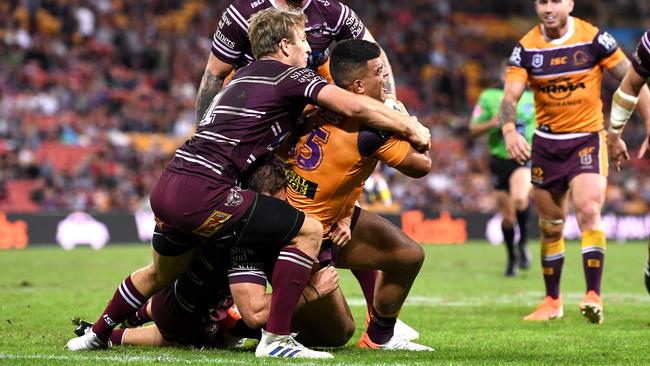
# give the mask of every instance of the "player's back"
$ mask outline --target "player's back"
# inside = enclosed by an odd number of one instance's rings
[[[321,77],[317,76],[313,70],[293,67],[274,60],[259,60],[238,71],[229,85],[224,88],[213,100],[202,119],[194,135],[176,151],[174,158],[167,168],[178,173],[204,177],[212,181],[235,184],[255,161],[268,157],[281,142],[286,135],[296,124],[307,103],[314,102],[318,93],[328,83]]]
[[[352,9],[336,0],[308,0],[302,8],[307,18],[305,29],[307,40],[312,50],[309,59],[309,67],[315,69],[324,63],[328,57],[329,47],[333,42],[351,38],[362,38],[366,28]],[[226,63],[241,67],[253,62],[253,57],[250,42],[247,36],[250,16],[264,9],[277,6],[274,0],[236,0],[229,5],[219,21],[217,29],[213,37],[212,52],[215,56]]]
[[[552,40],[546,37],[540,24],[523,37],[515,48],[509,60],[511,67],[508,72],[507,80],[527,81],[534,92],[538,128],[543,131],[557,133],[580,132],[595,132],[604,129],[604,121],[600,94],[603,75],[602,67],[611,68],[625,57],[619,49],[613,37],[584,21],[574,17],[568,17],[569,32],[561,38]]]

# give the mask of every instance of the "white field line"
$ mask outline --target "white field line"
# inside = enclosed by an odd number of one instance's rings
[[[544,296],[543,292],[524,292],[517,295],[503,295],[472,297],[467,297],[457,296],[451,297],[409,296],[406,301],[405,305],[426,306],[438,307],[442,306],[449,307],[472,307],[490,305],[520,305],[533,306],[541,302]],[[650,295],[643,293],[615,293],[603,292],[603,299],[604,303],[631,303],[646,304],[650,303]],[[562,294],[564,304],[579,303],[584,293],[570,293]],[[349,297],[347,299],[349,306],[365,306],[365,299],[361,297]]]
[[[229,365],[236,364],[251,364],[250,360],[245,359],[241,360],[237,360],[233,359],[233,354],[227,355],[230,357],[220,358],[217,353],[212,357],[204,356],[194,359],[187,359],[178,357],[168,356],[129,355],[127,354],[103,355],[100,353],[106,351],[95,351],[87,353],[85,352],[66,355],[48,354],[4,354],[0,353],[0,360],[21,360],[44,361],[61,361],[78,363],[83,362],[111,362],[118,363],[141,362],[169,364],[204,364],[208,363],[221,364],[225,362]],[[407,363],[375,363],[374,366],[405,366],[421,365],[429,364],[426,362],[421,362],[416,361]],[[367,363],[357,363],[348,361],[342,362],[334,362],[327,360],[327,366],[344,366],[367,365]],[[301,362],[300,365],[321,365],[324,363],[314,362]],[[278,363],[283,362],[279,359],[276,359]]]

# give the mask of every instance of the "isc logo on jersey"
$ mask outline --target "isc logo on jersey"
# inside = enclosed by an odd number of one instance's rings
[[[257,0],[251,3],[251,8],[253,9],[264,3],[265,0]]]

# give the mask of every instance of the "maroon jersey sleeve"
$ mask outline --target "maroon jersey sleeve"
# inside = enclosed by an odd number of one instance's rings
[[[282,79],[280,87],[276,89],[283,97],[303,99],[306,98],[315,103],[319,92],[321,91],[324,86],[328,85],[327,81],[313,70],[306,68],[290,69],[290,73],[288,77]]]
[[[334,27],[335,39],[338,41],[346,39],[359,39],[363,37],[366,31],[366,27],[354,11],[346,5],[333,0],[330,6],[332,7],[331,11],[338,15],[338,17],[335,28]]]
[[[216,57],[225,62],[239,67],[248,64],[254,60],[249,53],[250,45],[248,37],[248,21],[232,3],[223,13],[219,21],[216,31],[213,36],[211,51]]]
[[[642,36],[632,56],[632,64],[636,72],[641,76],[645,78],[650,78],[650,29]]]

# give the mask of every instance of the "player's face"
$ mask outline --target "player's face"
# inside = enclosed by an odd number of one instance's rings
[[[293,66],[300,67],[306,67],[307,65],[308,57],[311,52],[311,49],[307,41],[305,32],[303,28],[299,28],[301,29],[295,31],[294,39],[292,43],[288,44],[289,60],[289,64]]]
[[[566,27],[569,15],[573,9],[573,0],[536,0],[535,3],[536,12],[544,27],[547,32],[563,33],[562,30]]]
[[[388,73],[381,58],[377,58],[368,61],[367,63],[368,67],[365,76],[361,80],[363,84],[366,95],[381,101],[385,101],[387,89],[386,89],[385,85],[388,75]]]

